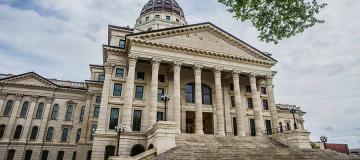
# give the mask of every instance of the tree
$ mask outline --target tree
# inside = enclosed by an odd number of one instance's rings
[[[234,14],[234,18],[243,21],[250,21],[256,29],[260,32],[259,37],[261,41],[277,43],[284,38],[288,38],[294,36],[299,33],[302,33],[306,29],[313,26],[318,23],[324,23],[326,20],[320,20],[315,17],[319,12],[323,8],[328,4],[324,3],[318,4],[316,0],[312,0],[312,2],[309,0],[217,0],[221,3],[228,7],[228,11]]]

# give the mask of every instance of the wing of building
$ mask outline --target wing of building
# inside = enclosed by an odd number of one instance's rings
[[[275,105],[272,78],[277,73],[271,69],[277,62],[270,54],[262,52],[211,23],[187,24],[182,8],[175,0],[150,0],[143,8],[134,28],[108,25],[108,44],[103,46],[103,65],[90,65],[91,75],[86,82],[73,82],[46,78],[33,72],[18,75],[4,74],[0,76],[0,159],[83,159],[105,159],[115,154],[118,143],[116,127],[121,123],[126,132],[121,135],[119,154],[123,156],[133,156],[152,148],[157,148],[159,153],[167,146],[153,139],[158,136],[158,129],[163,127],[171,133],[196,135],[209,134],[225,136],[262,136],[294,129],[294,118],[298,129],[304,130],[303,110],[297,109],[294,117],[289,111],[289,105]],[[175,142],[166,144],[174,147]],[[166,102],[163,95],[168,95]]]

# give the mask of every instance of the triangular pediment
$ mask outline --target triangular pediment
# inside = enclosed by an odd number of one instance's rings
[[[207,51],[213,52],[242,57],[246,58],[259,60],[266,61],[276,62],[276,60],[272,58],[268,55],[260,51],[235,37],[214,25],[210,23],[203,23],[205,24],[200,24],[166,29],[147,32],[130,35],[130,37],[138,38],[146,41],[163,44],[172,45],[189,48]]]
[[[14,84],[27,85],[33,86],[50,87],[57,87],[55,84],[45,78],[44,78],[37,74],[33,72],[28,72],[30,73],[20,74],[22,75],[17,75],[3,79],[0,80],[0,82],[2,82]]]

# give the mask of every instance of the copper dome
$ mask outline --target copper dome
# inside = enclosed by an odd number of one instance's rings
[[[182,9],[176,1],[177,0],[149,0],[149,2],[145,4],[145,5],[142,10],[140,16],[141,16],[151,11],[164,11],[176,13],[178,15],[182,17],[184,17],[184,14]]]

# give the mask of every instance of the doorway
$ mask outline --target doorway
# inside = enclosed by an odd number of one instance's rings
[[[213,114],[211,113],[203,112],[203,128],[204,134],[214,134],[213,123]]]
[[[195,131],[195,123],[194,125],[195,119],[195,112],[193,111],[186,111],[186,133],[194,133]]]

